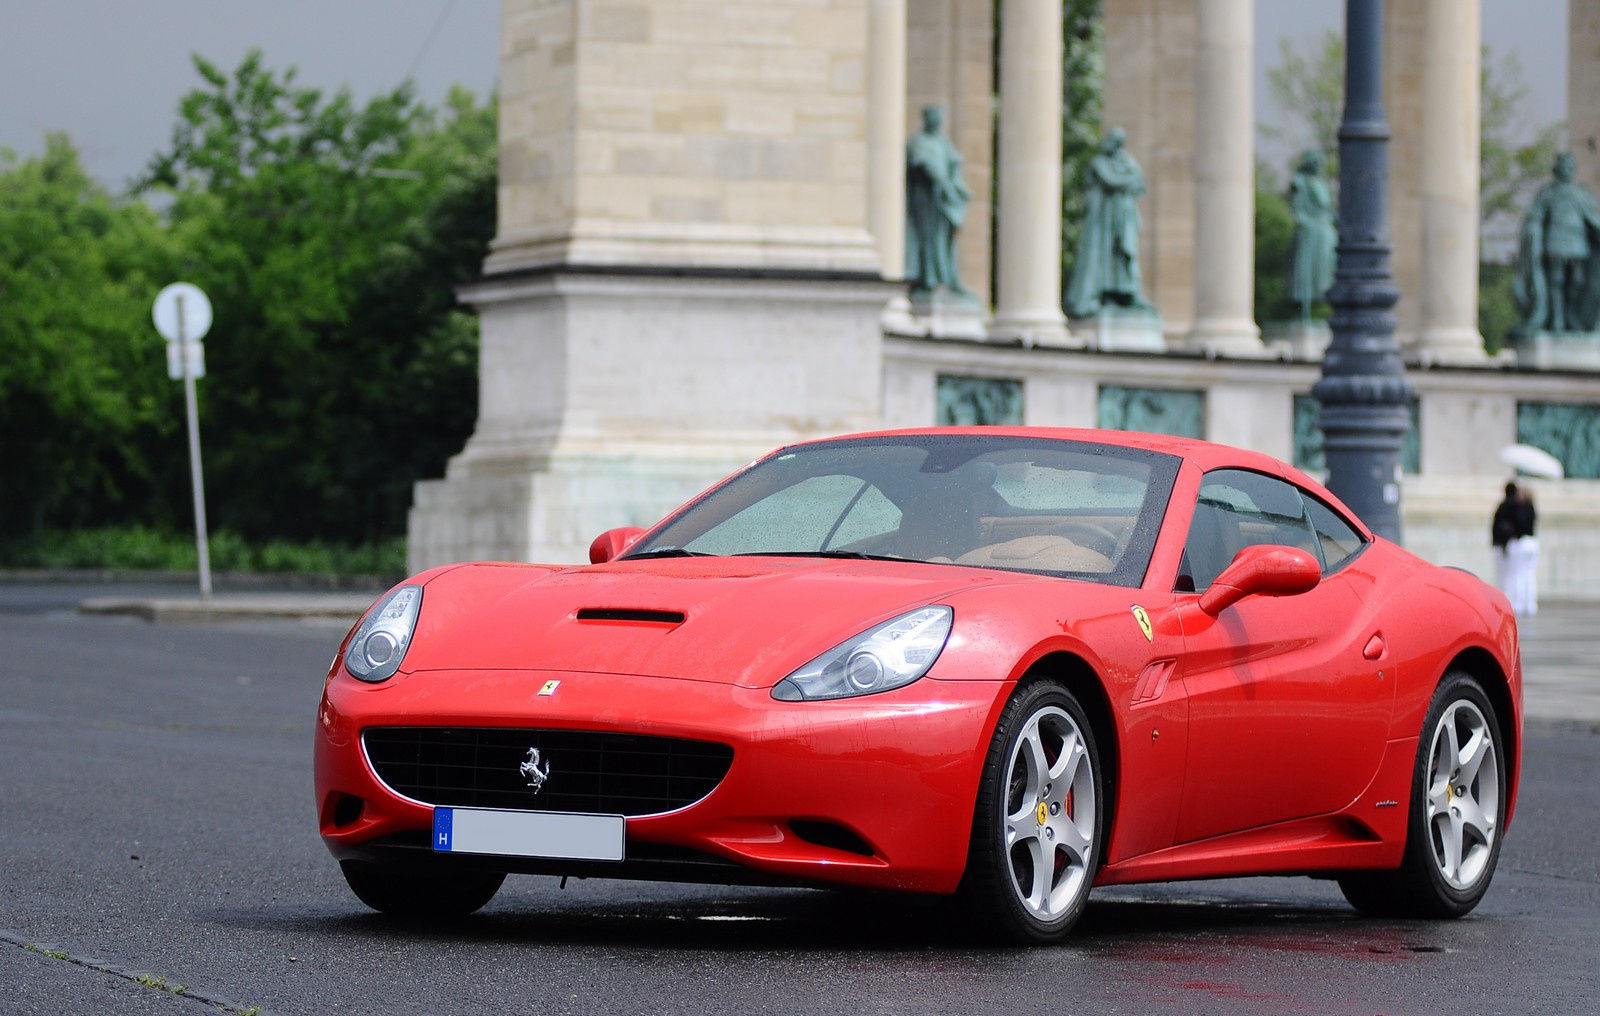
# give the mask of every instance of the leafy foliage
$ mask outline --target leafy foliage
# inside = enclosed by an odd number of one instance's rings
[[[171,522],[154,493],[173,478],[159,451],[182,423],[181,397],[165,378],[163,342],[150,326],[150,303],[176,261],[176,251],[155,215],[142,204],[117,201],[89,178],[68,138],[51,134],[42,155],[19,163],[10,151],[0,150],[0,450],[0,534],[19,535],[45,526],[90,524],[149,507],[150,521]]]
[[[330,96],[296,85],[294,71],[274,75],[254,51],[229,75],[199,57],[194,62],[205,83],[184,97],[170,149],[151,161],[142,191],[170,195],[170,227],[185,251],[184,276],[208,292],[216,309],[203,394],[209,512],[219,526],[252,538],[278,536],[356,541],[402,531],[414,480],[437,473],[470,433],[476,413],[476,320],[454,306],[452,284],[476,275],[494,226],[495,111],[457,90],[440,115],[418,103],[407,84],[358,106],[346,90]]]
[[[458,90],[438,110],[419,103],[407,84],[358,105],[346,90],[327,96],[267,67],[253,51],[230,73],[196,57],[201,84],[183,97],[170,147],[152,159],[132,198],[116,198],[91,181],[65,136],[51,137],[43,156],[23,161],[0,149],[0,529],[8,559],[75,527],[169,534],[188,529],[191,513],[182,388],[165,377],[163,342],[150,324],[151,301],[163,285],[183,278],[207,291],[216,310],[199,395],[208,510],[219,554],[233,541],[286,560],[301,552],[281,548],[325,541],[355,546],[402,534],[413,482],[439,473],[470,432],[476,416],[477,319],[454,303],[454,284],[476,276],[494,227],[497,110]],[[113,539],[112,548],[142,545],[137,537]]]
[[[1498,353],[1520,320],[1513,293],[1516,273],[1513,265],[1486,261],[1480,264],[1478,316],[1478,328],[1485,341],[1485,349],[1491,354]]]
[[[1516,54],[1508,53],[1496,68],[1486,47],[1482,61],[1481,116],[1480,213],[1482,225],[1483,260],[1506,265],[1515,255],[1518,226],[1538,187],[1549,179],[1553,163],[1561,148],[1562,124],[1554,123],[1531,129],[1531,134],[1518,135],[1519,129],[1527,128],[1520,110],[1528,92]]]
[[[46,530],[23,540],[0,542],[0,567],[34,569],[196,572],[198,556],[193,535],[141,525]],[[208,546],[212,565],[218,573],[353,575],[398,578],[406,572],[405,538],[399,536],[359,546],[312,541],[300,542],[283,540],[247,541],[228,530],[212,533]]]
[[[1062,114],[1063,137],[1062,291],[1067,289],[1085,216],[1085,187],[1089,164],[1097,152],[1101,139],[1103,106],[1102,95],[1104,77],[1102,0],[1065,0],[1063,16],[1064,59],[1064,90]]]
[[[1263,180],[1258,179],[1255,197],[1255,258],[1254,317],[1257,322],[1286,321],[1296,317],[1296,306],[1288,298],[1288,280],[1287,273],[1293,236],[1294,224],[1290,206],[1281,189],[1267,189]]]
[[[1314,147],[1321,150],[1330,175],[1337,176],[1338,152],[1337,132],[1342,117],[1343,103],[1344,46],[1342,36],[1329,28],[1310,44],[1310,53],[1302,53],[1289,38],[1280,39],[1278,64],[1267,69],[1269,94],[1290,119],[1283,125],[1263,124],[1257,127],[1262,138],[1285,143],[1298,153]],[[1268,181],[1275,186],[1278,182],[1274,175]]]

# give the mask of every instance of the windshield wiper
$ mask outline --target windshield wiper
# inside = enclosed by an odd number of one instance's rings
[[[847,550],[819,550],[817,551],[770,551],[741,553],[733,556],[810,557],[880,561],[914,561],[919,559],[890,555],[879,555]]]
[[[678,547],[663,547],[647,549],[642,551],[631,551],[623,555],[620,559],[626,560],[648,558],[706,557],[717,555],[706,552],[697,552]]]

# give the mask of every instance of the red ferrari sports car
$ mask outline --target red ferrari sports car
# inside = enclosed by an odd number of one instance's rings
[[[485,562],[433,568],[395,587],[353,628],[327,676],[314,745],[319,830],[358,898],[381,912],[464,915],[488,902],[509,872],[742,883],[852,886],[952,896],[995,936],[1023,943],[1058,941],[1078,919],[1093,885],[1267,874],[1331,876],[1357,908],[1376,913],[1447,917],[1468,913],[1487,890],[1515,803],[1522,735],[1518,629],[1504,596],[1467,572],[1434,566],[1375,536],[1315,480],[1263,454],[1164,436],[1085,430],[946,428],[850,436],[785,446],[736,473],[649,530],[615,529],[595,539],[588,567]]]

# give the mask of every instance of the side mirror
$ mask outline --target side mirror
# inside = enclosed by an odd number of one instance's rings
[[[1256,545],[1243,548],[1199,599],[1199,608],[1213,618],[1244,597],[1257,594],[1275,596],[1300,594],[1314,588],[1321,579],[1321,568],[1315,557],[1305,550],[1279,545]]]
[[[591,544],[589,550],[589,559],[592,564],[603,564],[615,558],[636,543],[645,532],[643,528],[630,526],[614,528],[600,534]]]

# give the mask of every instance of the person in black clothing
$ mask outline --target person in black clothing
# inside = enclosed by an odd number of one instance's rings
[[[1504,488],[1505,498],[1496,506],[1492,521],[1492,540],[1497,586],[1511,596],[1508,545],[1518,535],[1519,489],[1515,483],[1509,481]]]

